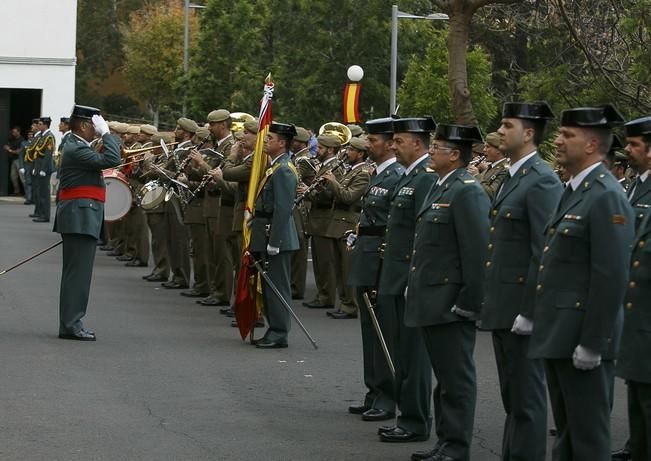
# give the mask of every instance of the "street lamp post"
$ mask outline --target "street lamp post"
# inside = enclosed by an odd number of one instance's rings
[[[436,20],[445,20],[450,19],[448,15],[440,13],[435,13],[425,16],[419,16],[399,11],[397,5],[392,5],[391,26],[391,55],[390,78],[390,114],[394,114],[396,107],[397,79],[397,64],[398,42],[398,19],[413,19]]]
[[[190,3],[190,0],[184,0],[184,37],[183,60],[183,68],[184,76],[188,77],[187,76],[189,68],[189,12],[190,8],[197,9],[203,9],[207,7],[203,5],[194,4]],[[184,93],[183,102],[183,106],[182,110],[183,116],[185,116],[187,107],[186,100],[186,96]]]

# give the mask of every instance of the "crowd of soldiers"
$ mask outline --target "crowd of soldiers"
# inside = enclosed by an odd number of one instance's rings
[[[303,306],[323,310],[334,321],[360,317],[366,394],[363,402],[348,409],[365,421],[396,420],[377,431],[381,442],[428,441],[433,427],[437,441],[432,450],[413,453],[411,459],[436,461],[469,460],[477,389],[473,353],[477,328],[491,332],[506,418],[501,459],[545,460],[548,393],[556,427],[554,460],[610,460],[609,420],[615,374],[627,380],[632,459],[648,459],[651,455],[651,364],[636,352],[649,345],[647,302],[651,256],[646,240],[651,232],[651,183],[648,179],[651,156],[651,116],[626,123],[613,106],[563,110],[555,142],[557,170],[537,152],[553,114],[546,103],[506,103],[499,129],[483,138],[478,127],[436,123],[430,118],[388,117],[342,128],[339,123],[319,134],[315,158],[309,153],[310,132],[291,125],[280,134],[292,142],[283,146],[298,180],[291,209],[298,242],[291,244],[291,298],[304,299],[309,247],[311,251],[317,294]],[[233,294],[240,263],[246,200],[258,130],[257,120],[235,120],[226,109],[207,113],[205,125],[180,117],[174,132],[175,147],[169,156],[160,144],[173,141],[150,125],[107,124],[112,134],[121,139],[124,165],[120,167],[133,190],[134,202],[124,218],[106,224],[103,249],[129,266],[148,267],[151,249],[153,270],[143,278],[209,306],[222,306],[221,313],[233,318]],[[48,119],[43,117],[29,146],[35,197],[50,192],[44,181],[56,167]],[[140,203],[144,192],[160,186],[166,196],[144,209]],[[37,220],[49,220],[49,208],[35,198]],[[614,141],[613,129],[624,124],[625,143]],[[270,346],[287,347],[286,330]],[[271,218],[275,210],[256,209],[261,218]]]

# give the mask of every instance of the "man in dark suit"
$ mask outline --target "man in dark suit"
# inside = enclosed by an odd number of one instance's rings
[[[434,451],[414,453],[414,458],[432,461],[469,461],[473,428],[477,387],[473,354],[476,334],[475,321],[481,309],[483,287],[484,265],[487,253],[489,199],[483,188],[465,169],[472,157],[472,144],[482,141],[481,134],[476,126],[450,125],[441,124],[437,128],[433,147],[430,152],[431,164],[439,179],[431,188],[418,213],[411,265],[409,275],[404,322],[409,327],[419,328],[423,336],[437,383],[434,393],[435,428],[438,439]]]
[[[543,139],[546,123],[554,116],[547,103],[506,103],[503,108],[502,121],[499,129],[500,147],[510,159],[512,165],[507,169],[508,175],[492,204],[490,234],[486,267],[485,294],[481,318],[481,328],[491,331],[500,384],[501,396],[506,415],[502,445],[502,460],[526,459],[532,461],[544,461],[546,452],[547,402],[544,380],[543,361],[527,358],[531,335],[538,264],[544,244],[544,229],[555,209],[563,189],[557,176],[550,167],[538,154],[537,149]]]
[[[630,249],[634,231],[634,216],[621,187],[602,163],[612,142],[611,128],[623,124],[623,118],[612,105],[588,107],[567,110],[562,113],[559,134],[554,142],[557,149],[558,161],[572,175],[545,232],[546,240],[539,266],[536,290],[533,333],[530,343],[530,358],[544,359],[549,396],[558,433],[553,447],[552,458],[559,461],[579,460],[610,461],[610,420],[614,373],[614,362],[619,346],[623,313],[622,304],[628,280]]]
[[[367,391],[362,404],[350,406],[348,410],[353,414],[377,414],[394,415],[396,406],[395,399],[394,381],[389,367],[363,297],[366,292],[371,300],[375,298],[376,302],[374,309],[381,330],[385,336],[393,327],[390,323],[393,319],[393,313],[387,311],[385,302],[382,310],[377,299],[378,285],[382,263],[382,248],[384,244],[392,193],[396,185],[401,179],[404,169],[396,160],[394,152],[391,148],[393,132],[392,117],[367,121],[366,126],[368,133],[369,157],[376,164],[367,189],[362,199],[362,209],[354,243],[351,254],[351,264],[348,282],[354,287],[356,299],[360,310],[360,320],[362,340],[363,374]]]
[[[644,139],[644,135],[645,131],[651,128],[651,116],[647,116],[627,122],[624,127],[626,142],[625,150],[629,155],[629,165],[637,172],[637,177],[629,187],[627,193],[630,202],[634,209],[636,216],[636,223],[638,225],[651,208],[651,181],[649,177],[651,171],[647,161],[647,148]]]
[[[271,161],[258,193],[251,225],[250,251],[258,258],[264,259],[267,274],[285,301],[291,300],[291,291],[290,268],[292,252],[300,248],[292,211],[298,180],[298,172],[289,159],[288,151],[292,138],[296,133],[294,125],[272,122],[265,141],[265,150]],[[288,348],[287,339],[290,327],[291,318],[289,313],[278,296],[263,278],[263,290],[264,308],[269,326],[263,338],[257,340],[256,347],[262,349]]]
[[[385,333],[395,365],[395,397],[400,413],[394,426],[384,426],[379,429],[380,440],[384,442],[408,442],[428,440],[431,428],[432,374],[423,338],[418,328],[408,327],[404,324],[405,301],[404,297],[410,268],[417,214],[421,207],[430,187],[438,177],[427,169],[430,162],[428,151],[430,133],[437,127],[432,118],[402,118],[393,121],[394,136],[393,141],[398,162],[406,169],[390,195],[391,203],[386,232],[386,245],[378,292],[378,308],[389,316]],[[363,414],[365,420],[375,420],[386,419],[392,415],[380,412]]]
[[[60,315],[59,338],[86,341],[96,341],[95,333],[85,329],[81,320],[86,314],[97,241],[102,231],[104,218],[105,185],[102,175],[102,169],[116,167],[120,162],[120,152],[118,140],[109,134],[108,125],[101,116],[99,109],[83,106],[75,106],[71,116],[71,126],[72,134],[65,144],[61,162],[60,183],[54,227],[54,231],[61,234],[63,241],[63,267],[60,294]],[[104,153],[98,153],[89,146],[96,132],[103,139]]]

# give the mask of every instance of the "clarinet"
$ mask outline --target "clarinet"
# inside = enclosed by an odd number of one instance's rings
[[[307,188],[301,195],[297,196],[294,202],[294,207],[298,206],[307,196],[311,192],[317,188],[326,178],[322,176],[315,179],[315,181],[309,186]],[[331,169],[330,168],[327,170],[333,172],[346,164],[347,160],[346,158],[342,158],[335,162]]]

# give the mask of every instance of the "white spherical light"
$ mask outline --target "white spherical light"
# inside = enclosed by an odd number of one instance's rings
[[[358,65],[354,65],[349,67],[347,73],[348,79],[352,81],[352,82],[356,82],[360,81],[363,77],[364,76],[364,72],[362,68]]]

